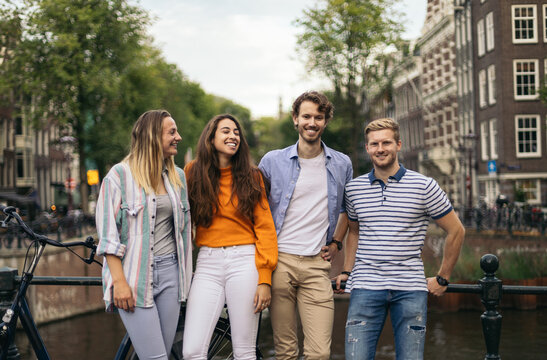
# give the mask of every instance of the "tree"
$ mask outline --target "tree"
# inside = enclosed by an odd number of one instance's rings
[[[305,10],[303,16],[294,23],[303,30],[297,39],[297,51],[307,59],[307,68],[328,78],[333,86],[332,98],[336,108],[336,124],[330,127],[337,127],[338,133],[348,145],[340,150],[348,152],[352,160],[355,171],[359,169],[358,155],[360,140],[362,136],[363,123],[368,120],[370,107],[369,100],[373,91],[384,85],[385,80],[382,76],[384,68],[380,66],[385,57],[385,50],[398,45],[400,41],[399,36],[402,30],[397,14],[392,10],[393,0],[319,0],[316,8]]]
[[[107,113],[114,109],[108,106],[109,100],[118,94],[128,64],[141,55],[141,48],[145,38],[145,30],[149,20],[147,13],[138,7],[129,5],[127,0],[25,0],[27,12],[26,19],[27,27],[21,43],[22,55],[19,60],[21,69],[25,69],[24,73],[23,90],[25,94],[32,94],[30,110],[25,115],[38,125],[42,122],[54,121],[61,125],[66,124],[76,138],[80,164],[80,188],[83,208],[87,207],[86,161],[88,157],[89,129],[95,119],[108,117],[119,118],[119,113]]]

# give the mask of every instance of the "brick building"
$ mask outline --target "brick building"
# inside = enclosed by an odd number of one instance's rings
[[[531,204],[547,204],[547,106],[539,100],[538,90],[547,73],[547,1],[533,0],[478,0],[471,2],[473,41],[474,82],[476,86],[474,94],[474,103],[476,120],[475,131],[480,137],[476,148],[478,164],[478,193],[492,203],[499,194],[505,194],[510,201],[525,200]]]

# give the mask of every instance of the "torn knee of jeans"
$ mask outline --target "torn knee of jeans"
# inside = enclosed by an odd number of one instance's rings
[[[360,320],[356,320],[349,319],[346,323],[346,327],[353,326],[364,326],[366,325],[366,321]]]
[[[411,325],[410,327],[409,325],[409,330],[414,332],[421,333],[425,333],[426,329],[426,327],[424,326],[415,325]]]

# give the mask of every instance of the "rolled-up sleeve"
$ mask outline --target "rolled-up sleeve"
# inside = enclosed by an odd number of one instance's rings
[[[121,194],[120,183],[110,173],[103,180],[99,194],[96,210],[96,226],[99,239],[99,243],[97,253],[101,255],[111,254],[119,257],[123,257],[126,249],[126,245],[122,244],[120,240],[120,234],[118,226],[118,217],[121,205]]]

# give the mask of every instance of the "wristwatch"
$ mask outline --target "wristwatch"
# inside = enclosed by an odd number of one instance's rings
[[[341,241],[335,240],[333,238],[332,243],[335,243],[337,247],[337,248],[339,251],[342,250],[343,246],[343,243]]]
[[[449,285],[449,281],[443,277],[439,275],[438,276],[437,274],[436,279],[439,285],[443,286],[447,286]]]

